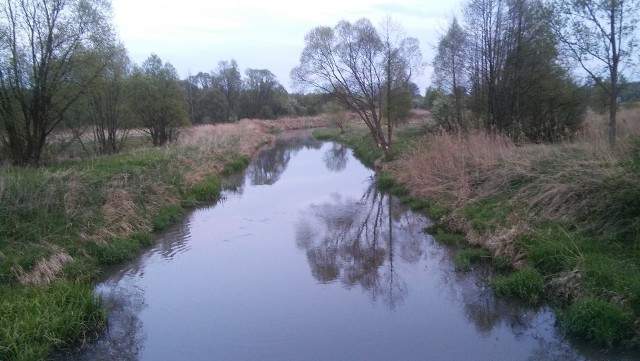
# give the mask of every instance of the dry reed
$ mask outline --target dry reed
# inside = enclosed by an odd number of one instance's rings
[[[20,283],[25,284],[29,284],[46,285],[55,280],[67,263],[68,263],[74,260],[66,251],[58,251],[49,257],[40,259],[34,267],[30,271],[26,272],[19,266],[15,267],[14,270]]]

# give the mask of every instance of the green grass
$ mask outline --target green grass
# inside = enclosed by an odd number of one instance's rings
[[[627,343],[634,336],[634,323],[632,314],[618,306],[600,299],[592,298],[588,298],[576,302],[567,309],[560,313],[559,321],[561,326],[568,334],[585,339],[595,344],[610,347]]]
[[[142,248],[151,245],[153,241],[153,237],[147,233],[136,233],[128,237],[116,238],[104,245],[89,245],[89,251],[101,265],[110,265],[119,263],[128,260],[133,259]]]
[[[487,249],[479,247],[467,247],[459,250],[454,258],[454,263],[456,270],[465,272],[472,269],[473,265],[477,264],[491,260],[491,254]]]
[[[182,219],[185,207],[218,200],[221,193],[221,180],[218,174],[206,174],[201,182],[188,186],[185,177],[199,149],[183,147],[165,147],[154,149],[137,149],[133,152],[74,161],[57,162],[38,168],[23,168],[8,166],[0,168],[0,317],[0,360],[43,360],[54,350],[84,338],[86,333],[100,327],[104,319],[98,302],[93,299],[92,284],[107,266],[133,258],[154,240],[148,229],[161,230]],[[58,275],[59,281],[48,286],[23,286],[17,275],[31,272],[38,263],[60,252],[66,253],[72,259],[64,264]],[[244,168],[250,162],[250,157],[234,157],[225,155],[210,161],[224,167],[226,173]],[[112,219],[107,219],[109,206]]]
[[[247,167],[250,162],[251,162],[251,158],[247,156],[237,156],[225,164],[222,172],[225,176],[235,172],[240,171]]]
[[[104,325],[105,315],[100,302],[94,295],[91,287],[62,281],[51,284],[47,287],[33,286],[15,287],[0,287],[2,297],[0,305],[0,360],[43,360],[55,349],[67,347],[90,336]]]
[[[490,198],[483,199],[469,204],[463,209],[463,214],[467,219],[471,220],[471,225],[474,230],[482,232],[494,230],[501,226],[505,226],[507,223],[507,217],[511,212],[511,207],[508,202],[510,195],[508,194],[500,194],[500,195]]]
[[[494,278],[491,283],[492,287],[496,294],[509,297],[516,297],[525,301],[531,304],[535,304],[539,302],[543,296],[544,286],[544,278],[539,272],[532,268],[525,268],[506,276],[499,276]]]

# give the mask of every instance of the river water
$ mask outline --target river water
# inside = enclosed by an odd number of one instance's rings
[[[245,172],[231,179],[238,189],[227,192],[220,203],[188,213],[183,222],[159,236],[156,244],[133,261],[115,269],[96,288],[109,309],[108,328],[89,348],[60,357],[66,360],[595,360],[621,357],[568,341],[554,328],[555,318],[547,307],[536,308],[494,297],[487,283],[490,271],[478,268],[467,273],[455,272],[449,251],[422,231],[431,221],[408,210],[395,199],[374,189],[374,172],[362,165],[344,145],[314,140],[308,132],[283,135],[274,148],[261,153]]]

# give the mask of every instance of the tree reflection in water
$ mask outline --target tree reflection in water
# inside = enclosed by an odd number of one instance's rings
[[[77,353],[64,354],[54,359],[60,361],[69,360],[92,361],[96,360],[103,361],[111,360],[134,361],[139,360],[143,349],[146,336],[143,330],[143,325],[138,316],[145,306],[143,293],[137,287],[118,287],[110,283],[113,288],[107,289],[102,293],[103,301],[108,307],[109,320],[105,331],[88,349],[84,349]],[[110,287],[106,284],[104,288]]]
[[[326,151],[323,157],[323,160],[328,170],[335,172],[341,172],[346,168],[348,160],[348,149],[345,145],[337,143],[331,143],[331,148]]]
[[[260,153],[248,168],[246,173],[251,185],[272,185],[279,180],[281,176],[287,168],[289,162],[292,156],[302,149],[321,149],[323,142],[314,138],[309,131],[305,131],[303,136],[298,132],[290,132],[280,135],[272,148],[264,151]]]
[[[400,261],[412,263],[418,261],[424,252],[426,236],[421,232],[421,225],[425,225],[425,219],[408,211],[393,197],[380,193],[372,182],[363,196],[359,199],[348,199],[336,194],[331,194],[331,200],[325,203],[312,205],[309,210],[300,219],[296,227],[296,243],[299,249],[305,251],[314,278],[322,283],[330,283],[338,280],[348,288],[359,286],[368,293],[374,303],[379,297],[391,309],[402,303],[408,292],[406,283],[396,270],[397,254],[401,254]]]

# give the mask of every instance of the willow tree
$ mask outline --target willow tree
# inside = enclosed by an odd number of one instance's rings
[[[296,86],[304,90],[310,88],[315,91],[329,94],[348,109],[358,114],[367,126],[375,143],[384,151],[386,157],[390,157],[392,152],[393,129],[399,117],[408,113],[400,108],[400,103],[410,107],[411,103],[406,101],[406,95],[410,88],[412,76],[416,75],[421,65],[421,56],[417,40],[413,38],[405,37],[387,21],[381,33],[368,20],[363,18],[353,23],[341,21],[334,27],[318,27],[310,31],[305,37],[305,47],[300,58],[300,65],[292,70],[291,79]]]
[[[85,67],[94,55],[93,50],[113,44],[113,33],[110,21],[110,3],[104,0],[4,0],[0,5],[0,141],[14,165],[39,165],[49,135],[65,120],[73,104],[79,99],[84,88],[90,85],[101,73],[101,67],[94,68],[93,75],[78,79],[74,78],[78,68]]]

